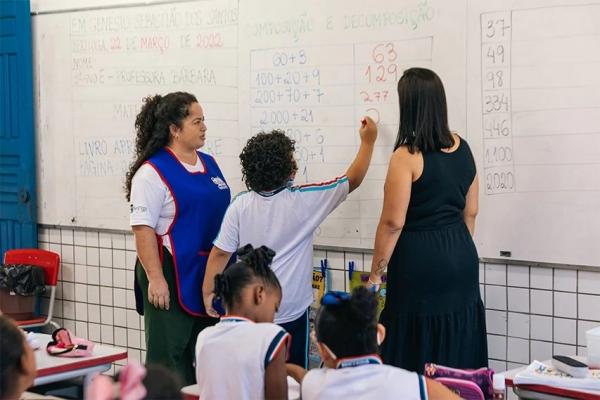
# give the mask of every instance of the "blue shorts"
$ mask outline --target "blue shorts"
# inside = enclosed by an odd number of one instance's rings
[[[306,369],[308,366],[309,332],[309,308],[298,319],[289,322],[278,324],[287,331],[292,336],[291,345],[289,352],[290,356],[288,362],[298,365]]]

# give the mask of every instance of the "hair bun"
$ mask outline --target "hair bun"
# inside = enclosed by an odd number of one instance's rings
[[[249,257],[254,251],[254,249],[252,245],[250,244],[246,244],[245,246],[238,248],[236,253],[240,259],[244,259],[245,257]]]
[[[275,251],[265,246],[264,245],[260,247],[255,249],[251,244],[248,244],[237,250],[237,254],[242,261],[250,266],[254,267],[256,269],[257,267],[263,269],[269,266],[276,254]]]
[[[377,313],[378,299],[375,293],[363,286],[358,286],[352,292],[352,296],[349,302],[353,311],[352,314],[354,319],[362,324],[367,324],[371,321],[377,318]]]
[[[257,249],[255,249],[255,252],[264,264],[266,266],[270,265],[276,254],[277,253],[273,250],[263,245]]]

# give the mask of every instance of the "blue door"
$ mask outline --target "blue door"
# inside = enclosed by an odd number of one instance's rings
[[[35,157],[34,137],[32,44],[31,35],[31,21],[29,0],[0,0],[0,217],[0,257],[7,249],[16,248],[37,247]]]

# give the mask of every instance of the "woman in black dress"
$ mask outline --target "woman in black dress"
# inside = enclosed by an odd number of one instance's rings
[[[480,298],[478,272],[479,268],[478,255],[472,238],[478,206],[478,181],[474,160],[467,142],[448,129],[446,99],[442,82],[432,70],[412,68],[405,71],[398,84],[400,123],[398,135],[386,178],[383,209],[376,233],[374,253],[369,285],[378,285],[386,267],[388,276],[386,304],[379,321],[388,329],[381,351],[385,363],[421,373],[427,361],[458,368],[475,368],[487,366],[487,348],[484,306]]]

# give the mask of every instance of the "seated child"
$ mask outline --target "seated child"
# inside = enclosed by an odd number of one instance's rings
[[[226,268],[223,273],[215,276],[215,296],[223,301],[226,313],[216,325],[205,329],[198,335],[196,347],[196,375],[199,388],[199,397],[204,400],[219,399],[287,399],[287,382],[285,362],[289,338],[289,334],[281,327],[273,323],[282,295],[279,281],[269,266],[276,253],[264,246],[255,249],[249,244],[237,251],[239,261]]]
[[[460,399],[455,394],[439,383],[412,372],[383,364],[377,353],[379,345],[385,337],[385,328],[377,322],[377,299],[374,293],[363,287],[358,287],[350,294],[343,292],[327,292],[321,300],[321,307],[316,317],[315,324],[317,346],[325,368],[314,369],[307,372],[303,369],[292,364],[288,364],[288,370],[291,376],[301,382],[301,396],[303,400],[322,399],[400,399],[409,400],[414,399],[445,400]]]
[[[0,313],[0,399],[12,400],[15,399],[20,399],[24,391],[32,385],[36,375],[36,363],[34,353],[26,339],[24,332],[17,326],[13,320]]]

